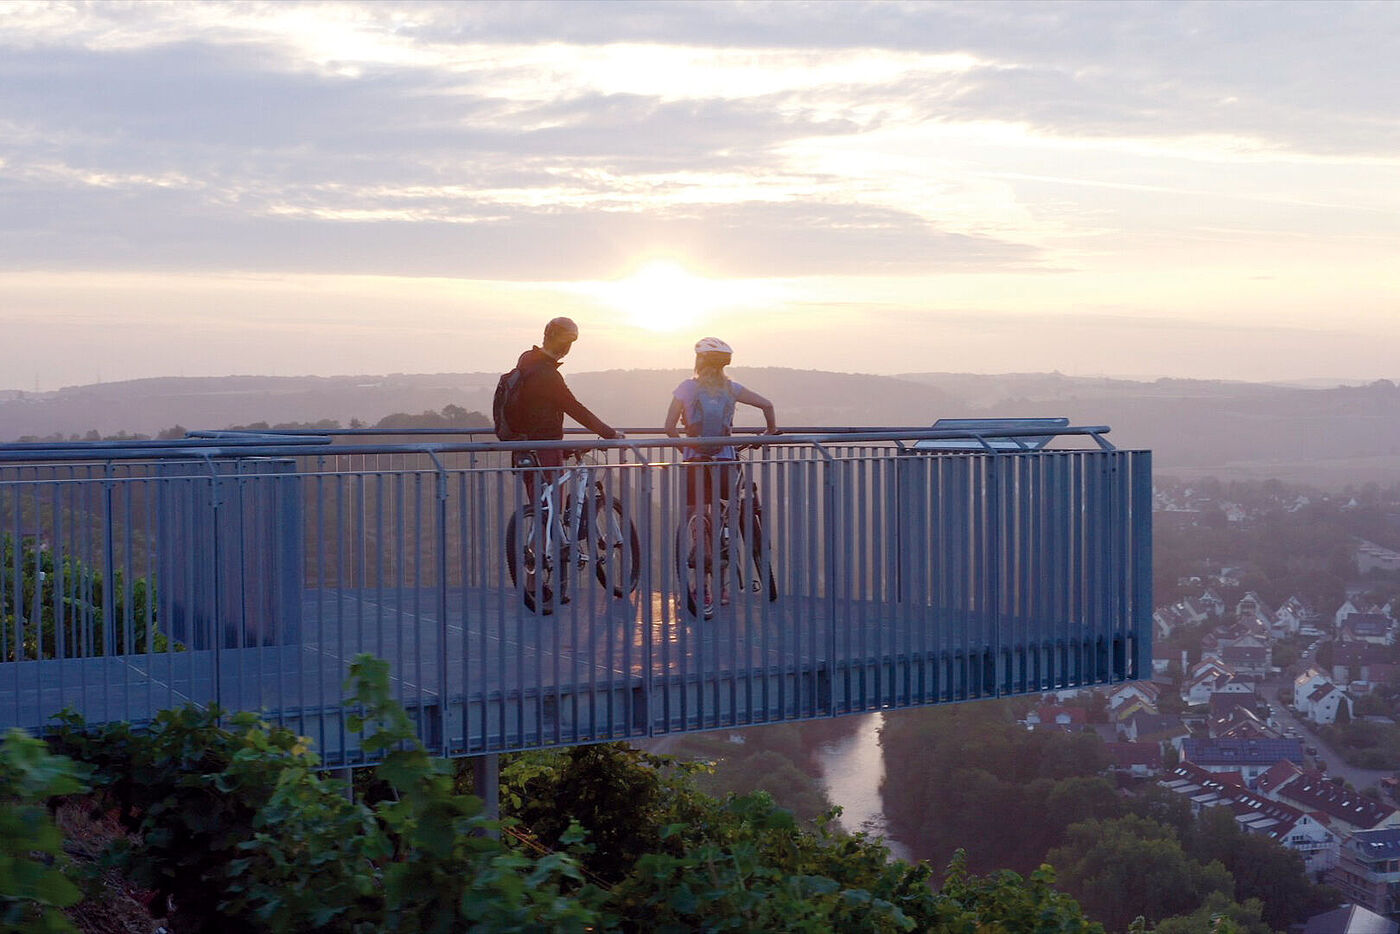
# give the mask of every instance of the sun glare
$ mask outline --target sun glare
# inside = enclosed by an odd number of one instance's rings
[[[708,312],[725,303],[721,284],[690,273],[677,263],[669,260],[656,260],[647,263],[630,276],[609,286],[607,298],[610,303],[627,314],[635,325],[653,331],[675,331],[695,325]]]

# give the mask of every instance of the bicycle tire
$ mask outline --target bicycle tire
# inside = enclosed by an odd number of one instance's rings
[[[545,555],[542,562],[538,560],[537,549],[541,537],[537,523],[535,506],[526,505],[510,518],[506,530],[506,545],[507,563],[513,586],[520,590],[522,600],[527,609],[540,615],[553,614],[557,596],[563,594],[567,581],[567,560],[555,561],[553,555]]]
[[[751,490],[746,502],[741,505],[741,532],[750,532],[746,535],[748,547],[742,552],[751,560],[753,570],[757,573],[758,585],[755,590],[760,590],[766,580],[769,601],[774,602],[778,599],[779,591],[771,560],[764,555],[764,535],[761,506],[757,498],[756,484]]]
[[[713,557],[703,562],[710,567],[702,566],[698,541],[709,541],[707,532],[697,533],[697,524],[709,525],[698,516],[690,516],[677,528],[675,555],[677,574],[685,600],[687,612],[693,617],[713,618],[717,609],[714,594]]]
[[[582,518],[588,530],[579,536],[580,542],[586,538],[592,553],[596,576],[600,584],[616,598],[623,598],[635,592],[640,582],[641,562],[640,541],[635,523],[625,517],[621,503],[615,500],[609,503],[604,495],[600,494],[595,497],[590,514]]]

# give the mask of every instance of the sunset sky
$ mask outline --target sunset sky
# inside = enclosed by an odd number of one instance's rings
[[[1260,379],[1400,377],[1400,3],[248,3],[6,3],[0,16],[0,388],[32,389],[161,375],[319,374],[506,370],[553,314],[572,314],[583,328],[569,370],[688,365],[694,339],[714,333],[736,346],[735,364],[867,372],[958,371]]]

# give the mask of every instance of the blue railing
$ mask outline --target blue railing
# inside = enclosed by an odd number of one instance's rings
[[[586,485],[531,506],[521,470],[510,467],[510,444],[458,439],[388,443],[364,434],[289,435],[212,433],[178,442],[0,446],[0,725],[40,730],[62,707],[75,708],[91,722],[149,720],[157,710],[187,702],[259,711],[313,738],[331,765],[366,761],[341,701],[348,664],[363,651],[389,660],[396,691],[431,748],[445,755],[471,755],[829,716],[1123,681],[1150,672],[1151,573],[1150,454],[1111,449],[1099,428],[1057,428],[1066,449],[1043,448],[1045,429],[959,430],[821,430],[753,440],[730,510],[698,508],[712,522],[690,522],[684,466],[669,438],[598,443]],[[560,515],[549,534],[541,509]]]

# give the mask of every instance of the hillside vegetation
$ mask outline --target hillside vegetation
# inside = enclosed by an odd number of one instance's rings
[[[1110,425],[1114,443],[1123,448],[1152,448],[1157,469],[1188,475],[1213,474],[1221,478],[1273,478],[1330,487],[1390,479],[1400,465],[1400,391],[1391,381],[1323,389],[1220,381],[1171,380],[1141,381],[1070,377],[1059,374],[913,374],[890,376],[734,366],[731,375],[772,399],[785,426],[859,425],[890,426],[928,425],[940,417],[1067,416],[1076,424]],[[371,426],[392,413],[415,413],[453,407],[488,413],[498,371],[451,374],[324,377],[165,378],[75,387],[47,393],[0,393],[0,439],[136,432],[151,435],[175,425],[221,428],[237,424],[333,421],[347,427],[354,419]],[[624,370],[573,373],[566,367],[571,386],[585,403],[612,424],[635,428],[658,428],[672,388],[689,374],[679,370]]]

